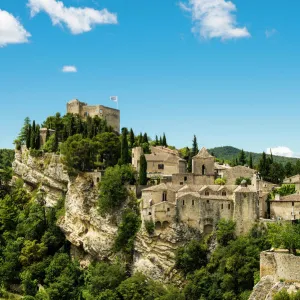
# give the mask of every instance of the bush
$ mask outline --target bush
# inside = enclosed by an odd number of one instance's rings
[[[236,179],[235,183],[236,185],[240,185],[243,180],[245,180],[247,184],[247,185],[251,185],[251,179],[249,178],[244,177],[240,177]]]
[[[214,182],[214,184],[219,185],[225,185],[226,183],[226,179],[224,178],[217,178]]]
[[[230,241],[236,239],[235,230],[236,225],[234,221],[230,220],[221,219],[218,224],[217,226],[217,230],[216,234],[218,243],[223,246],[227,246]]]
[[[43,155],[43,151],[41,150],[34,149],[30,149],[30,156],[38,158],[36,157],[42,157]]]
[[[288,300],[292,299],[288,293],[286,289],[282,289],[282,290],[275,294],[273,298],[273,300]]]
[[[152,219],[149,221],[147,220],[144,222],[145,228],[150,235],[154,233],[155,229],[155,225]]]

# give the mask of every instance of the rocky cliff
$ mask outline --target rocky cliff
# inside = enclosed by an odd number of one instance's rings
[[[83,265],[94,259],[106,259],[113,260],[114,256],[112,249],[118,227],[116,225],[120,216],[109,216],[106,218],[101,217],[97,210],[98,191],[93,174],[87,173],[81,174],[74,178],[69,176],[66,169],[61,161],[60,156],[47,153],[40,157],[31,157],[29,151],[23,148],[22,151],[16,151],[13,169],[15,177],[22,178],[27,188],[33,191],[42,191],[45,196],[45,205],[50,206],[54,206],[58,200],[63,198],[65,201],[65,213],[58,222],[58,225],[65,234],[66,238],[72,243],[72,254],[79,258]],[[163,230],[156,230],[154,234],[150,236],[142,225],[136,239],[133,266],[133,271],[141,271],[152,278],[167,282],[172,281],[180,282],[180,277],[174,268],[175,260],[175,252],[180,244],[198,234],[181,224],[177,224]]]

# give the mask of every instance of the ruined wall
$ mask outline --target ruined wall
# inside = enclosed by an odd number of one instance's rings
[[[260,276],[261,278],[265,276],[270,275],[274,277],[274,281],[278,281],[282,279],[288,281],[300,281],[300,256],[295,256],[291,254],[286,253],[270,252],[265,251],[260,254]]]

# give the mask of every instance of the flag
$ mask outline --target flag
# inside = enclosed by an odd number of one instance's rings
[[[116,96],[110,96],[110,100],[116,102],[118,102],[118,97]]]

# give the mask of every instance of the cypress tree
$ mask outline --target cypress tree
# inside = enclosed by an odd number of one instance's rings
[[[122,128],[121,145],[121,164],[128,164],[129,162],[128,142],[127,137],[128,132],[127,128]]]
[[[35,145],[36,137],[35,138],[36,132],[36,128],[35,121],[34,119],[32,124],[31,131],[30,144],[30,148],[32,149],[35,149]]]
[[[159,144],[159,145],[163,145],[162,138],[160,135]]]
[[[244,166],[246,163],[246,156],[244,151],[243,148],[239,154],[239,158],[238,161],[240,165]]]
[[[130,138],[129,136],[130,144],[130,148],[133,148],[135,142],[135,138],[134,133],[131,127],[130,132]]]
[[[138,146],[141,146],[143,142],[143,136],[141,132],[138,137]]]
[[[253,162],[252,153],[250,153],[249,162],[249,166],[252,170],[253,168]]]
[[[38,149],[36,150],[40,149],[40,126],[38,125],[36,126],[35,135],[35,142],[34,149]]]
[[[192,157],[196,155],[197,155],[198,151],[199,152],[197,140],[196,135],[194,135],[192,147],[192,153],[191,151]]]
[[[158,136],[156,134],[155,141],[155,146],[159,145],[159,143]]]
[[[164,132],[162,140],[162,146],[167,147],[168,146],[167,143],[166,137]]]
[[[30,148],[31,138],[31,126],[29,123],[26,139],[26,146],[28,150]]]
[[[141,155],[140,157],[140,161],[139,178],[139,184],[142,185],[146,185],[147,183],[147,162],[145,156],[146,155]]]
[[[192,171],[192,153],[190,152],[189,154],[187,168],[187,170],[190,174]]]
[[[147,133],[144,133],[143,138],[143,143],[148,143],[148,138]]]

